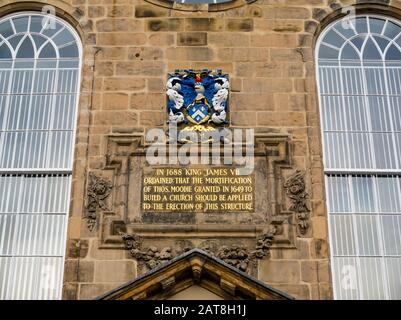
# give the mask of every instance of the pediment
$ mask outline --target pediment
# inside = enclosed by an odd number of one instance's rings
[[[194,249],[189,251],[137,278],[113,290],[98,297],[99,300],[159,300],[178,299],[183,300],[190,296],[192,300],[216,300],[220,299],[231,300],[289,300],[294,298],[260,281],[216,258],[204,251],[199,249]]]

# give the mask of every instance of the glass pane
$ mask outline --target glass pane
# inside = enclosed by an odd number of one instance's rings
[[[382,19],[374,18],[370,17],[369,20],[370,25],[370,29],[371,33],[381,34],[382,33],[385,22],[386,21]]]
[[[18,50],[17,54],[17,58],[34,58],[35,56],[35,52],[32,41],[31,40],[29,37],[26,37],[23,41]]]
[[[57,47],[75,41],[75,39],[74,37],[69,30],[65,28],[64,30],[63,30],[54,37],[53,40]]]
[[[387,270],[388,277],[388,281],[387,281],[389,289],[389,294],[390,292],[389,298],[395,300],[401,300],[401,258],[385,258]]]
[[[358,271],[357,267],[356,258],[350,257],[333,257],[332,260],[333,280],[334,286],[334,298],[342,300],[347,299],[353,300],[360,299],[358,284]]]
[[[359,55],[355,49],[349,44],[347,44],[343,49],[341,56],[341,59],[351,59],[360,60]]]
[[[12,58],[12,54],[10,50],[6,44],[4,44],[0,46],[0,59],[10,59]]]
[[[351,41],[358,49],[360,52],[362,49],[362,47],[365,41],[366,37],[367,36],[356,36],[358,37],[354,37]]]
[[[392,22],[390,21],[388,21],[385,30],[384,35],[391,39],[395,38],[401,31],[401,28]]]
[[[362,97],[356,96],[345,97],[345,105],[346,103],[345,114],[347,129],[350,131],[368,131],[368,122],[367,109],[365,105],[365,101]]]
[[[61,57],[78,57],[79,55],[78,51],[78,47],[77,47],[76,43],[74,43],[72,44],[67,46],[59,49],[60,58]]]
[[[42,49],[39,54],[39,58],[57,58],[57,54],[52,44],[51,43],[47,43]]]
[[[374,198],[373,193],[373,181],[371,177],[356,176],[352,178],[353,195],[352,196],[354,200],[355,210],[356,213],[375,212]]]
[[[390,215],[388,216],[381,216],[381,220],[382,224],[384,241],[384,251],[385,255],[390,256],[401,256],[401,241],[400,243],[401,235],[401,216]]]
[[[373,36],[374,39],[380,48],[383,54],[385,50],[386,49],[390,42],[386,39],[382,37],[377,36]]]
[[[376,215],[357,215],[354,217],[355,221],[355,228],[354,226],[355,237],[358,242],[358,256],[375,256],[380,255],[379,238],[378,229],[379,221]]]
[[[381,55],[377,47],[372,40],[373,39],[368,39],[363,52],[363,58],[369,60],[381,60]]]
[[[42,16],[32,16],[30,25],[29,30],[31,32],[39,33],[42,29],[43,28],[42,24],[43,18]]]
[[[12,28],[12,26],[9,20],[3,21],[5,22],[0,23],[0,34],[5,38],[7,38],[13,34],[14,34],[14,32]]]
[[[367,25],[367,19],[365,17],[362,17],[355,19],[355,27],[356,31],[360,34],[363,34],[368,32]]]
[[[350,22],[349,20],[342,20],[338,23],[337,23],[333,29],[335,29],[347,39],[351,38],[351,37],[355,36],[355,32],[353,26]]]
[[[356,235],[354,235],[354,227],[352,217],[349,215],[332,215],[330,218],[332,234],[332,240],[333,256],[343,256],[356,255],[357,252],[355,243]]]
[[[399,49],[394,45],[391,45],[387,52],[386,56],[386,60],[401,60],[401,53]]]
[[[35,35],[32,35],[32,37],[34,41],[36,48],[39,49],[47,40],[47,39],[41,36],[37,35],[33,34]]]
[[[379,258],[359,258],[359,262],[360,268],[359,272],[361,281],[361,299],[367,300],[386,299],[386,295],[385,284],[386,280],[384,270],[381,262]]]
[[[327,179],[328,184],[327,185],[328,204],[330,213],[343,213],[352,212],[350,196],[349,187],[348,176],[329,176]]]
[[[14,25],[17,33],[24,32],[28,30],[28,24],[29,18],[26,16],[22,16],[24,17],[20,17],[14,18],[12,20]]]
[[[25,35],[18,35],[14,36],[9,39],[9,43],[12,47],[15,51],[18,45],[21,41],[24,36]]]
[[[343,45],[345,41],[342,37],[333,30],[330,30],[326,35],[324,38],[324,42],[329,44],[338,48],[341,48]]]
[[[319,58],[322,59],[337,59],[339,55],[339,51],[330,47],[326,46],[327,45],[322,44],[319,49]]]
[[[24,299],[34,300],[53,299],[61,299],[61,286],[63,267],[64,262],[62,257],[0,257],[0,276],[2,277],[0,283],[0,299],[13,299],[17,300]]]

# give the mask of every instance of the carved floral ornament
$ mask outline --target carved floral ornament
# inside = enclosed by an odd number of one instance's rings
[[[305,180],[305,171],[298,170],[285,181],[284,188],[286,189],[286,193],[290,200],[291,200],[292,204],[289,210],[295,212],[298,222],[298,226],[301,234],[304,235],[306,234],[309,228],[309,214],[310,210],[307,204],[307,200],[309,197],[309,195],[306,191]]]
[[[112,188],[112,183],[106,179],[96,175],[90,171],[87,189],[86,204],[87,213],[86,217],[87,219],[87,227],[91,232],[95,227],[99,211],[109,211],[109,208],[107,207],[106,200],[109,196]]]
[[[237,244],[225,245],[215,248],[207,244],[207,241],[201,248],[201,249],[222,260],[226,263],[239,269],[244,272],[249,272],[249,268],[251,264],[256,265],[257,259],[262,259],[270,254],[270,248],[277,230],[275,226],[271,226],[270,230],[256,239],[255,249],[252,251],[248,250],[245,246]],[[152,269],[160,265],[169,261],[183,253],[193,249],[193,246],[189,245],[175,250],[168,246],[160,249],[153,246],[146,248],[142,248],[142,240],[140,236],[133,234],[121,233],[120,234],[124,242],[125,248],[126,250],[130,250],[132,257],[145,264],[148,269]]]

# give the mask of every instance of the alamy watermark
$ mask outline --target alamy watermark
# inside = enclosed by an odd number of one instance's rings
[[[49,29],[56,29],[56,8],[50,5],[45,5],[44,7],[43,5],[41,12],[44,16],[41,22],[42,28],[46,30]]]
[[[237,166],[240,175],[248,175],[252,173],[254,169],[254,129],[224,128],[220,128],[212,131],[198,132],[186,130],[178,131],[177,127],[174,123],[170,123],[168,130],[168,135],[162,128],[154,128],[149,130],[146,135],[146,143],[150,145],[147,150],[146,157],[147,162],[151,165],[225,165]]]

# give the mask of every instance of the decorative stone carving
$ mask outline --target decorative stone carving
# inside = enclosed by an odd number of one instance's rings
[[[156,246],[152,246],[148,248],[142,249],[142,239],[137,235],[132,235],[125,233],[119,233],[123,239],[126,250],[130,250],[132,257],[136,259],[145,263],[146,267],[152,269],[164,263],[169,261],[183,252],[188,251],[193,247],[186,247],[182,250],[173,251],[171,247],[165,247],[159,250]]]
[[[140,236],[123,233],[121,231],[120,235],[122,236],[126,250],[130,250],[139,249],[141,246],[141,238],[139,237]]]
[[[223,246],[219,249],[215,255],[218,258],[222,260],[228,264],[233,266],[237,268],[242,271],[246,272],[248,270],[248,266],[250,262],[251,256],[248,251],[244,246],[240,245],[233,244],[232,246]]]
[[[273,240],[277,230],[276,227],[272,226],[270,230],[266,233],[258,237],[256,244],[256,250],[252,252],[252,257],[253,257],[257,259],[262,259],[270,254],[270,247],[272,246]]]
[[[256,260],[261,259],[269,255],[273,239],[276,232],[276,227],[271,226],[270,230],[258,237],[256,241],[255,250],[251,252],[243,245],[236,244],[226,245],[221,245],[214,241],[205,241],[200,245],[201,249],[244,272],[249,272],[251,264],[256,265]],[[137,235],[132,235],[120,232],[120,234],[123,239],[126,250],[130,250],[131,256],[139,261],[144,263],[148,269],[152,269],[164,263],[169,261],[183,253],[188,251],[194,248],[191,242],[186,240],[185,241],[177,242],[174,248],[178,247],[176,250],[169,246],[159,249],[154,246],[142,249],[142,239]]]
[[[87,189],[86,205],[87,213],[87,227],[91,232],[95,227],[99,211],[108,211],[109,209],[105,201],[109,197],[112,187],[112,183],[108,180],[104,178],[100,177],[96,175],[91,171],[89,174],[89,179]]]
[[[292,203],[290,210],[296,213],[296,215],[298,222],[298,226],[301,234],[304,235],[307,233],[309,226],[309,214],[310,210],[307,204],[307,200],[309,196],[306,191],[305,180],[305,171],[298,170],[287,179],[283,187],[286,188],[286,192]]]

